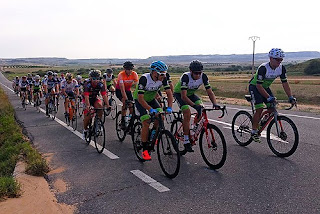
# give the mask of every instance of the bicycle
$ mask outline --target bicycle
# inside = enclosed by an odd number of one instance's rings
[[[130,114],[125,115],[124,120],[125,120],[123,123],[122,119],[122,116],[121,111],[118,112],[116,118],[116,130],[118,139],[122,142],[125,138],[128,133],[131,135],[132,135],[133,131],[133,126],[135,122],[135,120],[140,120],[139,116],[136,115],[135,110],[135,105],[134,101],[128,100],[127,100],[125,104],[126,106],[126,110],[127,108],[131,108],[133,109],[133,113],[132,115]]]
[[[83,98],[81,94],[80,96],[77,97],[76,106],[76,111],[78,112],[78,116],[81,117],[82,117],[84,110]]]
[[[199,139],[199,143],[200,151],[202,157],[205,163],[212,169],[217,169],[221,168],[224,164],[226,160],[227,151],[226,142],[223,134],[219,128],[213,124],[209,123],[207,112],[215,110],[221,110],[222,114],[219,118],[223,117],[226,111],[225,105],[224,107],[217,109],[202,108],[202,112],[198,124],[195,123],[198,113],[194,113],[191,115],[195,115],[190,132],[194,132],[194,134],[189,133],[189,139],[191,144],[195,145],[197,140]],[[182,113],[181,110],[178,112],[174,112],[176,115],[171,125],[171,129],[170,129],[178,143],[179,147],[179,151],[181,155],[185,155],[187,151],[185,149],[183,145],[184,138]]]
[[[77,129],[77,110],[76,105],[77,107],[76,101],[77,103],[77,98],[75,97],[69,97],[68,106],[68,112],[65,116],[66,122],[68,126],[69,126],[71,122],[71,125],[74,131],[75,130]]]
[[[19,92],[21,93],[20,97],[21,95],[21,101],[22,107],[25,111],[26,109],[26,92],[24,91]]]
[[[158,129],[152,128],[149,127],[149,142],[152,144],[149,146],[150,150],[149,152],[155,151],[153,147],[157,146],[157,154],[159,163],[161,168],[165,175],[169,178],[174,178],[178,175],[180,167],[180,156],[178,147],[175,138],[170,131],[165,129],[164,123],[162,118],[165,113],[157,113],[158,117],[154,114],[151,115],[151,124],[158,120],[159,124]],[[141,140],[141,136],[142,124],[139,120],[134,124],[133,129],[134,131],[132,136],[132,140],[135,153],[139,161],[144,162],[145,160],[141,157],[141,152],[143,148]]]
[[[111,108],[111,110],[106,110],[104,111],[103,124],[105,121],[105,117],[111,115],[111,117],[113,120],[116,119],[117,113],[117,105],[116,101],[113,97],[114,92],[112,91],[110,91],[109,94],[110,98],[109,99],[109,104]]]
[[[87,144],[90,144],[92,136],[95,144],[96,149],[98,153],[102,153],[105,147],[105,138],[106,138],[104,125],[96,112],[97,110],[101,110],[104,111],[104,108],[91,108],[89,113],[88,111],[88,116],[90,113],[92,117],[89,123],[89,127],[87,135],[85,136],[85,140]]]
[[[298,146],[299,140],[299,136],[297,128],[293,121],[289,118],[285,116],[279,114],[277,110],[277,104],[282,101],[277,101],[277,103],[272,103],[270,110],[272,110],[270,114],[266,111],[263,112],[259,123],[258,134],[266,134],[267,142],[269,147],[274,154],[279,157],[287,157],[293,154],[296,150]],[[249,145],[252,141],[251,135],[252,125],[252,116],[248,111],[241,110],[234,115],[232,122],[232,134],[236,142],[241,146],[245,146]],[[251,95],[245,95],[246,100],[251,103],[252,112],[255,113],[254,104]],[[290,104],[292,105],[284,110],[289,110],[293,108],[297,104]],[[267,127],[266,133],[262,133],[266,127]]]
[[[41,93],[38,92],[34,93],[34,97],[35,95],[36,97],[34,105],[37,111],[40,113],[40,104],[41,106],[40,94]]]
[[[48,112],[51,116],[52,120],[54,120],[56,116],[58,110],[56,105],[56,101],[54,101],[58,98],[56,98],[56,94],[51,94],[50,92],[49,96],[48,111]]]

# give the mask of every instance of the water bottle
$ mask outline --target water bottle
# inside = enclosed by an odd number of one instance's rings
[[[262,127],[263,127],[269,118],[269,113],[266,113],[260,121],[261,128]]]
[[[155,136],[156,132],[156,130],[154,129],[151,130],[150,138],[150,142],[152,142]]]
[[[126,115],[124,118],[126,128],[128,126],[129,116]]]

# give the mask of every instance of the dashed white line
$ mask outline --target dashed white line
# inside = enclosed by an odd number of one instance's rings
[[[152,178],[141,171],[139,170],[131,170],[133,171],[129,171],[136,176],[144,182],[147,183],[147,184],[155,189],[160,192],[165,192],[170,191],[170,189],[158,182]]]

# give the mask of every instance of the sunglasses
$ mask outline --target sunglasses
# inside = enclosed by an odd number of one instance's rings
[[[91,77],[93,81],[94,80],[100,80],[100,77]]]
[[[193,72],[194,75],[201,75],[203,73],[201,72]]]
[[[278,62],[280,62],[284,60],[281,58],[272,58],[275,60]]]

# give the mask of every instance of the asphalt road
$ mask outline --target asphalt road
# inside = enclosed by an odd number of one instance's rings
[[[299,129],[300,141],[297,151],[291,156],[287,158],[278,158],[272,153],[267,144],[266,139],[262,137],[262,144],[252,143],[246,147],[238,146],[232,136],[230,127],[233,116],[240,109],[249,109],[241,106],[228,105],[228,114],[222,119],[218,119],[219,112],[210,113],[208,117],[219,122],[213,121],[222,131],[226,139],[228,152],[225,165],[220,169],[216,171],[208,169],[201,156],[197,146],[196,151],[181,158],[181,166],[179,175],[174,179],[168,179],[162,172],[154,152],[152,155],[153,161],[144,163],[140,163],[135,156],[129,135],[122,143],[118,141],[115,130],[115,121],[108,118],[105,125],[108,137],[106,147],[114,156],[97,153],[94,147],[85,145],[84,141],[77,135],[56,121],[46,118],[43,112],[37,113],[33,107],[28,106],[26,111],[22,110],[19,99],[10,89],[12,84],[0,74],[0,86],[6,91],[15,110],[17,119],[24,127],[34,144],[41,153],[52,153],[51,168],[64,167],[64,172],[48,175],[47,179],[51,187],[58,178],[64,180],[68,185],[68,190],[63,193],[55,193],[59,202],[76,205],[79,213],[246,213],[320,213],[320,135],[319,131],[320,115],[311,113],[288,111],[279,111],[290,117]],[[62,108],[59,109],[58,118],[64,122]],[[145,177],[145,181],[135,175],[136,172],[152,178]],[[81,123],[78,129],[82,133]]]

